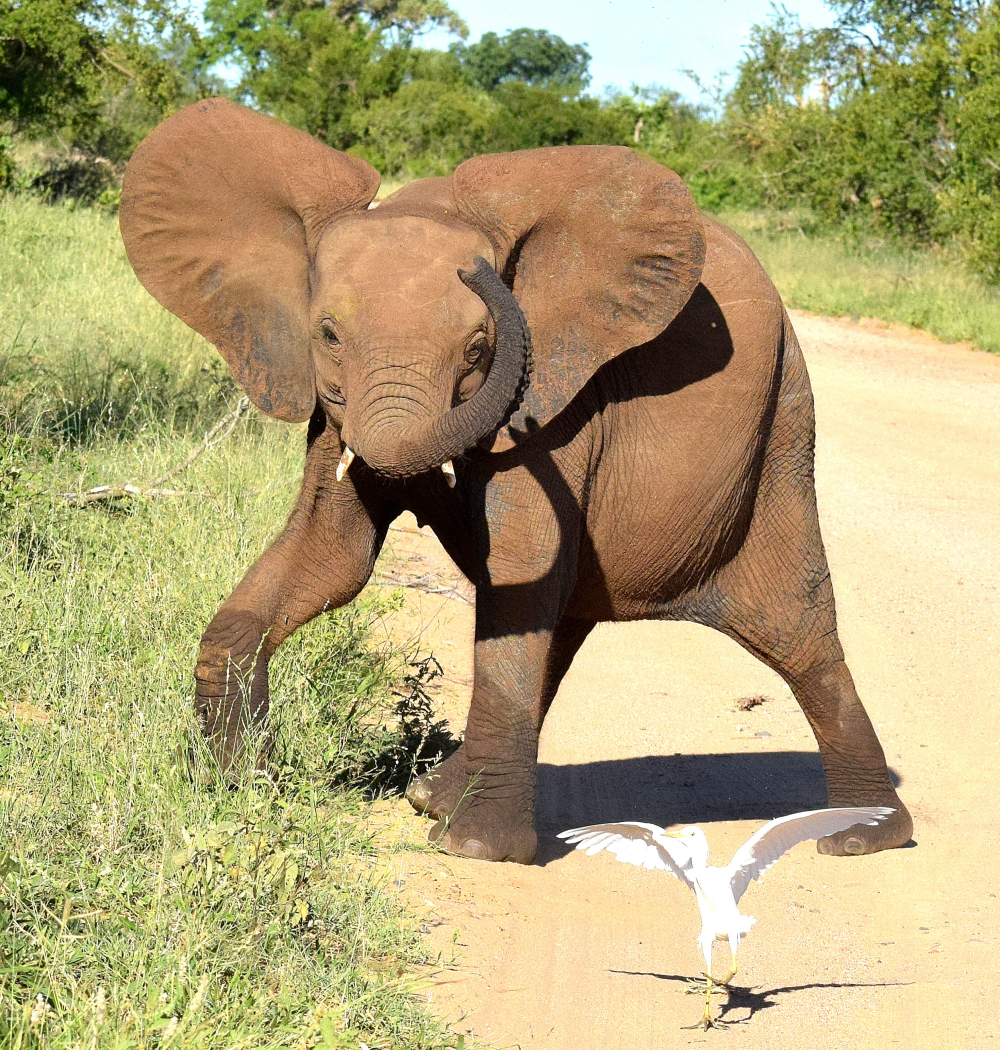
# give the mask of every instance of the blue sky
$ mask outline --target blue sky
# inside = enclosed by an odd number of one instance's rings
[[[573,43],[585,43],[591,54],[592,93],[601,93],[608,85],[626,89],[634,82],[644,86],[657,83],[695,99],[698,90],[680,71],[689,67],[708,83],[719,73],[731,70],[739,60],[751,26],[766,19],[771,9],[770,0],[448,0],[469,25],[471,41],[488,31],[502,32],[522,26],[548,30]],[[808,26],[828,25],[833,20],[821,0],[790,0],[785,4]],[[450,38],[434,32],[423,37],[421,45],[446,47]]]

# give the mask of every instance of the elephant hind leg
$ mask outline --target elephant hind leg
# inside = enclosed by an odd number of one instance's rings
[[[863,854],[903,845],[911,838],[912,820],[892,785],[880,742],[859,698],[839,640],[834,596],[817,514],[812,457],[812,403],[800,352],[789,327],[790,338],[776,414],[765,457],[751,524],[739,554],[719,572],[695,601],[694,618],[728,634],[783,677],[790,687],[813,729],[823,761],[831,806],[886,805],[897,812],[878,827],[859,826],[819,842],[820,853],[839,855]]]
[[[787,682],[807,718],[817,740],[825,771],[830,806],[890,806],[897,812],[879,826],[859,826],[819,842],[818,852],[833,855],[861,855],[906,844],[912,833],[912,819],[893,787],[880,742],[859,698],[838,637],[833,591],[817,526],[813,536],[789,537],[776,530],[771,537],[762,537],[760,550],[752,544],[719,577],[707,606],[713,613],[701,619],[734,638]]]

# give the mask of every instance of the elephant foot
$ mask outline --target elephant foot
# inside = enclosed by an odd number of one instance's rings
[[[515,805],[506,800],[500,801],[478,798],[473,798],[459,808],[455,816],[441,818],[429,831],[428,840],[447,852],[477,860],[506,861],[529,864],[534,860],[537,850],[537,839],[530,807]]]
[[[894,794],[893,797],[874,802],[870,799],[845,801],[840,799],[830,802],[830,806],[881,805],[893,807],[896,811],[883,821],[875,825],[856,825],[838,834],[819,839],[817,843],[817,853],[829,856],[861,856],[905,845],[911,838],[913,827],[911,815],[901,801]]]
[[[269,775],[272,771],[270,760],[273,749],[273,739],[268,735],[261,734],[228,751],[224,743],[209,739],[207,750],[178,744],[175,750],[177,766],[191,781],[205,787],[218,785],[233,788],[237,787],[248,778],[260,774]]]
[[[438,819],[451,816],[470,791],[469,778],[466,771],[464,745],[460,745],[453,754],[426,773],[412,781],[406,792],[406,798],[417,812]]]
[[[512,799],[493,800],[481,796],[480,778],[468,774],[465,750],[463,744],[447,759],[432,770],[412,782],[405,795],[416,811],[435,818],[436,822],[429,832],[428,840],[447,852],[475,859],[495,861],[511,861],[527,864],[533,861],[538,848],[531,806]]]

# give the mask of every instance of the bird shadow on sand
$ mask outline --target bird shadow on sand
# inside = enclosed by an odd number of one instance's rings
[[[729,1024],[745,1024],[750,1022],[758,1012],[780,1005],[774,998],[785,995],[812,990],[859,988],[908,987],[914,982],[890,982],[812,982],[804,984],[763,989],[756,987],[730,986],[725,993],[726,997],[718,1001],[712,1008],[717,1020]],[[638,971],[611,970],[607,972],[622,975],[651,977],[661,980],[689,984],[692,979],[688,976]],[[747,1015],[738,1017],[730,1015],[739,1010],[748,1010]]]
[[[786,814],[825,807],[829,802],[820,754],[810,751],[771,751],[752,753],[654,755],[573,765],[539,764],[536,794],[536,825],[540,838],[537,864],[544,865],[571,852],[575,848],[554,837],[559,831],[591,824],[621,821],[642,821],[664,826],[738,820],[758,820],[763,822]],[[890,769],[895,787],[902,779]]]

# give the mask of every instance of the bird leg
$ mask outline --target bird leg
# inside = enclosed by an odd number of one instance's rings
[[[732,951],[732,959],[731,968],[723,978],[716,978],[707,972],[702,974],[700,979],[688,979],[687,984],[687,990],[689,994],[701,994],[703,990],[702,980],[711,980],[711,994],[722,994],[728,991],[728,986],[738,971],[736,953]]]
[[[727,988],[731,981],[736,976],[738,971],[736,954],[734,950],[732,954],[731,970],[721,979],[717,979],[713,978],[715,985]]]
[[[689,978],[686,982],[686,993],[693,994],[701,995],[705,993],[705,983],[709,978],[708,974],[703,973],[697,978]],[[724,994],[729,992],[725,982],[719,981],[713,977],[711,980],[711,994]]]
[[[705,975],[705,1002],[703,1014],[701,1020],[692,1025],[682,1026],[683,1030],[701,1029],[706,1031],[710,1028],[725,1029],[730,1026],[726,1023],[712,1017],[711,1002],[711,996],[715,990],[713,978],[710,973]]]
[[[702,936],[698,939],[706,962],[706,969],[703,975],[705,983],[704,987],[705,1003],[703,1015],[699,1022],[693,1025],[682,1027],[690,1029],[728,1028],[727,1024],[712,1018],[711,1003],[711,995],[715,993],[720,994],[727,989],[723,987],[716,988],[716,983],[712,976],[712,951],[714,936],[711,930],[706,931],[703,927]],[[702,992],[700,985],[696,982],[689,982],[688,991]]]

